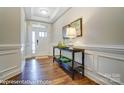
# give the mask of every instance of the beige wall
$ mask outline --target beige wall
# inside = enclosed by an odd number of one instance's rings
[[[20,13],[20,8],[13,8],[7,7],[9,8],[2,8],[1,6],[0,11],[0,44],[19,44],[20,42],[20,24],[21,26],[20,21],[20,15],[21,11]]]
[[[62,28],[63,26],[68,24],[73,21],[81,17],[83,18],[83,36],[84,37],[76,39],[79,40],[81,43],[86,44],[107,44],[111,45],[112,44],[116,45],[116,44],[120,45],[124,44],[124,26],[124,8],[85,8],[81,7],[83,8],[72,8],[67,12],[53,24],[53,43],[57,43],[58,41],[62,39]]]
[[[85,49],[84,68],[85,76],[93,80],[99,84],[123,84],[123,76],[124,78],[122,67],[123,69],[123,65],[124,59],[123,61],[124,55],[123,53],[124,47],[123,48],[124,42],[124,8],[72,8],[67,12],[53,24],[53,43],[55,44],[59,43],[57,42],[62,39],[62,27],[77,19],[81,17],[83,18],[83,37],[81,38],[76,39],[75,41],[79,41],[78,43],[80,47],[81,48]],[[72,57],[71,53],[66,51],[62,51],[62,55],[66,56],[71,58]],[[76,53],[75,57],[75,61],[80,62],[81,62],[81,55],[77,53]],[[111,45],[116,45],[120,46],[120,48],[118,47],[113,48]],[[118,78],[113,76],[113,73],[120,76]],[[79,46],[77,44],[77,43],[75,45]],[[87,46],[83,46],[83,44],[85,45]]]
[[[0,8],[0,80],[6,80],[20,73],[23,69],[25,64],[24,55],[24,46],[19,47],[21,46],[19,45],[24,45],[25,41],[25,30],[26,32],[25,27],[26,29],[25,17],[23,8]]]

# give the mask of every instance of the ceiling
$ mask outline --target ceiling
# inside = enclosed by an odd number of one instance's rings
[[[26,9],[25,7],[26,20],[39,21],[49,23],[53,23],[54,22],[62,15],[68,10],[71,8],[67,7],[27,7]]]

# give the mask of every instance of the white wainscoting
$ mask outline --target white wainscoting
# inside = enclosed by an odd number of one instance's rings
[[[18,44],[3,44],[5,45],[0,45],[0,80],[5,80],[10,78],[20,73],[21,73],[21,53],[20,49],[21,51],[21,46]]]
[[[87,46],[89,47],[85,46],[75,46],[78,47],[85,49],[85,75],[95,81],[100,84],[124,84],[124,46],[115,47],[107,46],[109,47],[105,46],[106,47],[102,46],[100,46],[102,47],[95,45],[97,46]]]

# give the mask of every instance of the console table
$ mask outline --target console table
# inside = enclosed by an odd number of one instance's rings
[[[71,73],[72,80],[73,78],[74,80],[75,72],[79,72],[83,77],[84,75],[84,49],[74,48],[68,48],[70,47],[62,48],[57,47],[59,46],[54,46],[53,49],[53,64],[55,60],[57,62],[59,63],[57,64],[61,65],[59,66],[65,69],[66,70]],[[71,52],[72,56],[72,59],[70,59],[70,62],[64,62],[61,60],[59,59],[63,56],[61,52],[64,51],[65,51]],[[78,52],[82,54],[82,62],[80,63],[75,61],[75,53],[79,53]],[[55,53],[55,49],[59,49],[59,55],[56,55]],[[69,57],[64,57],[67,58]]]

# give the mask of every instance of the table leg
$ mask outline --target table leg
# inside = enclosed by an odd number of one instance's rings
[[[82,76],[84,76],[84,52],[82,52],[82,68],[83,66]]]
[[[54,64],[55,54],[55,48],[53,46],[53,62]]]
[[[74,81],[74,77],[75,71],[74,70],[74,66],[75,54],[76,53],[72,52],[72,78]]]

